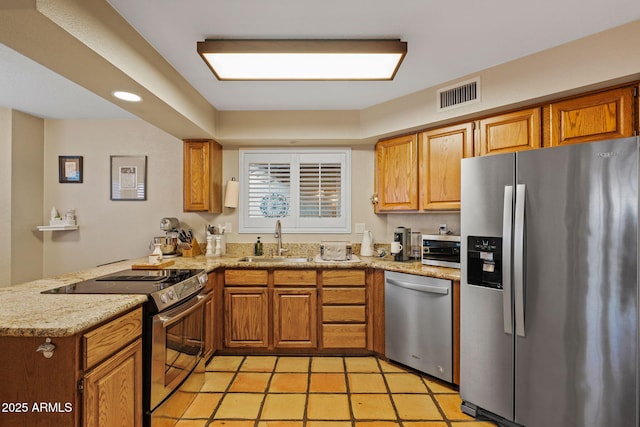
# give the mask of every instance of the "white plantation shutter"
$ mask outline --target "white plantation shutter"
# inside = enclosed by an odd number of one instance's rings
[[[341,216],[341,198],[342,168],[340,163],[300,163],[300,180],[299,185],[300,201],[299,212],[301,217],[335,218]]]
[[[240,150],[240,232],[272,232],[276,221],[281,221],[284,232],[293,233],[350,233],[350,149],[301,149],[297,150]]]
[[[291,165],[288,163],[257,163],[249,163],[249,169],[248,214],[250,218],[276,217],[280,218],[288,216],[288,208],[290,197],[290,185]]]

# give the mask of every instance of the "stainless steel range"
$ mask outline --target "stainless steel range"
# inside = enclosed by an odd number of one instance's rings
[[[181,404],[170,401],[182,384],[190,377],[190,387],[194,387],[194,381],[203,380],[203,375],[191,375],[202,369],[202,361],[204,350],[204,304],[205,298],[202,294],[207,278],[205,270],[179,269],[167,269],[165,270],[126,270],[43,292],[51,294],[139,294],[148,295],[149,299],[144,306],[143,346],[144,350],[143,369],[143,384],[144,426],[150,426],[152,418],[158,414],[165,416],[173,415],[174,410],[178,417],[185,406],[184,398],[177,399]]]

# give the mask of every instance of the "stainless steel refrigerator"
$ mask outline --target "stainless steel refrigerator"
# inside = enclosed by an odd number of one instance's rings
[[[462,163],[461,246],[461,362],[460,391],[463,411],[472,415],[485,415],[506,426],[547,427],[638,427],[640,423],[640,374],[638,266],[638,176],[639,138],[622,139],[466,159]]]

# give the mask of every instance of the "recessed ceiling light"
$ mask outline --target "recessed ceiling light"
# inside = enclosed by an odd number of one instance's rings
[[[134,102],[138,102],[142,100],[142,99],[139,95],[132,93],[124,91],[116,91],[112,94],[117,98],[125,101]]]
[[[392,80],[396,73],[407,51],[407,43],[396,39],[390,40],[208,40],[196,43],[198,52],[219,80]]]

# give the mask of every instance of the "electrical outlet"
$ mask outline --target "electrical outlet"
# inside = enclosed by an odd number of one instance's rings
[[[355,233],[364,233],[365,229],[365,223],[355,223]]]
[[[224,227],[225,231],[225,233],[231,233],[232,231],[232,224],[231,222],[227,222]]]

